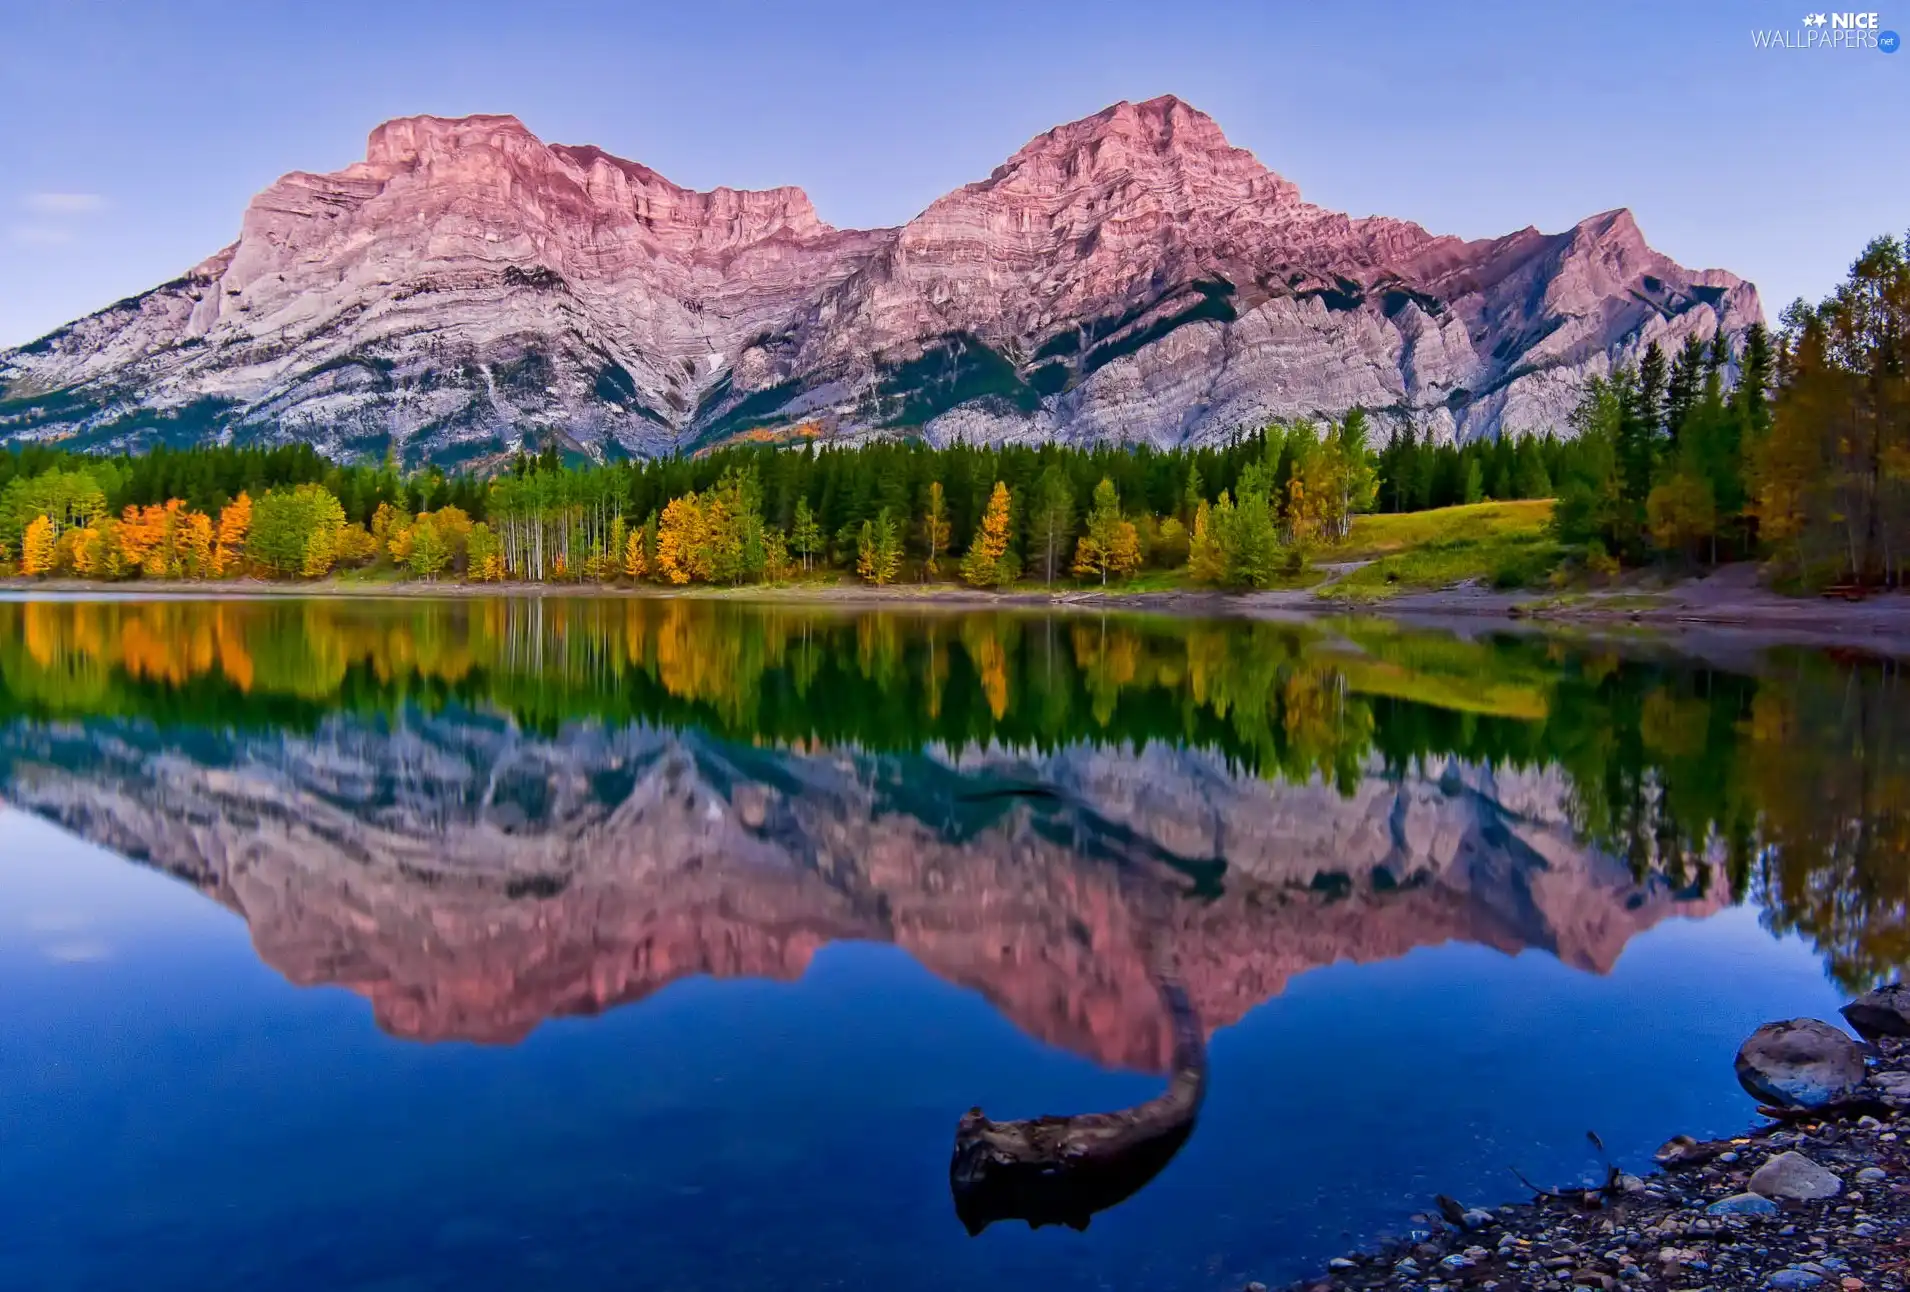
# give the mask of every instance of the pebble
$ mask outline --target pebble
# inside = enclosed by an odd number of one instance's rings
[[[1790,1268],[1777,1271],[1768,1276],[1765,1281],[1765,1286],[1776,1289],[1801,1289],[1815,1287],[1824,1282],[1821,1276],[1801,1269]]]
[[[1857,1172],[1854,1178],[1857,1183],[1865,1184],[1882,1183],[1887,1177],[1887,1172],[1879,1167],[1872,1166],[1864,1168]]]
[[[1755,1171],[1748,1182],[1748,1189],[1769,1198],[1814,1201],[1832,1197],[1841,1191],[1842,1185],[1837,1176],[1803,1154],[1795,1151],[1788,1151],[1772,1158]]]
[[[1776,1214],[1779,1208],[1768,1198],[1755,1193],[1745,1192],[1719,1200],[1706,1209],[1708,1215],[1718,1216],[1733,1215],[1761,1215]]]

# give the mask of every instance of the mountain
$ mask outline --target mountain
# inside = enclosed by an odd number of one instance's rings
[[[718,741],[696,732],[582,723],[539,737],[501,720],[451,712],[395,722],[335,715],[309,733],[158,729],[146,723],[16,723],[0,731],[0,795],[110,849],[172,873],[244,916],[261,957],[297,984],[339,984],[367,997],[381,1026],[400,1037],[512,1043],[549,1017],[602,1012],[695,974],[796,978],[825,943],[847,939],[895,943],[939,976],[982,993],[1028,1034],[1112,1064],[1163,1071],[1174,1044],[1157,979],[1172,974],[1207,1028],[1231,1023],[1316,966],[1382,960],[1446,941],[1546,951],[1587,972],[1609,971],[1630,938],[1668,917],[1716,911],[1724,883],[1707,896],[1634,881],[1626,864],[1574,840],[1563,778],[1451,764],[1398,780],[1376,768],[1344,795],[1325,785],[1280,785],[1235,772],[1222,757],[1152,745],[1138,754],[1078,746],[1047,755],[881,756],[823,749],[802,753]],[[977,791],[1032,781],[1053,795],[1004,797]]]
[[[1169,444],[1221,438],[1272,417],[1339,414],[1355,404],[1447,437],[1562,428],[1579,381],[1644,348],[1761,319],[1756,289],[1723,270],[1687,271],[1649,248],[1628,211],[1598,214],[1563,232],[1464,242],[1393,218],[1353,218],[1315,206],[1185,102],[1166,97],[1115,106],[1037,137],[986,178],[940,198],[901,228],[854,231],[826,226],[800,189],[691,191],[595,148],[544,144],[512,116],[399,118],[372,131],[364,161],[332,174],[290,173],[251,201],[237,241],[179,277],[0,356],[0,438],[114,448],[215,437],[268,442],[308,439],[336,457],[396,448],[407,461],[467,462],[553,439],[594,456],[653,455],[745,436],[851,436],[921,426],[931,440],[1101,439]]]

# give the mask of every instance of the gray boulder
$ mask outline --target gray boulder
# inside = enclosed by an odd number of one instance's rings
[[[1841,1191],[1842,1185],[1837,1176],[1801,1153],[1790,1151],[1775,1156],[1762,1165],[1749,1179],[1748,1187],[1751,1192],[1776,1200],[1816,1201],[1833,1197]]]
[[[1735,1059],[1736,1076],[1746,1091],[1764,1103],[1777,1107],[1816,1108],[1856,1094],[1866,1078],[1863,1049],[1845,1033],[1825,1022],[1808,1018],[1764,1024],[1744,1043]]]
[[[1841,1013],[1853,1030],[1866,1039],[1873,1041],[1886,1037],[1910,1038],[1910,989],[1901,983],[1895,983],[1872,991],[1843,1007]]]

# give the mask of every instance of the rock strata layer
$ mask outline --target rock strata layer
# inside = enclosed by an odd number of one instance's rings
[[[1356,404],[1446,437],[1565,427],[1579,382],[1656,341],[1741,329],[1762,315],[1755,288],[1723,270],[1688,271],[1650,248],[1627,210],[1599,213],[1564,231],[1466,241],[1386,217],[1354,218],[1313,205],[1190,105],[1169,97],[1115,106],[1037,137],[985,178],[942,197],[900,228],[849,231],[824,224],[801,189],[693,191],[594,147],[545,144],[512,116],[398,118],[373,130],[363,160],[333,174],[290,173],[251,201],[235,242],[175,279],[0,355],[0,440],[58,440],[112,448],[219,436],[264,441],[310,440],[335,457],[395,448],[406,461],[472,462],[552,439],[592,455],[659,454],[747,435],[859,435],[922,426],[931,439],[1190,442],[1219,438],[1272,417],[1340,414]]]

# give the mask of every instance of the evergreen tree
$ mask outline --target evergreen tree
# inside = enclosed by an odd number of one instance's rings
[[[1669,443],[1675,445],[1681,437],[1686,419],[1700,392],[1706,355],[1704,344],[1694,332],[1687,335],[1672,368],[1667,390],[1664,426]]]
[[[1052,584],[1058,561],[1065,558],[1068,541],[1074,530],[1073,495],[1065,475],[1058,465],[1050,464],[1042,472],[1035,486],[1034,513],[1031,519],[1031,536],[1042,560],[1045,582]]]

